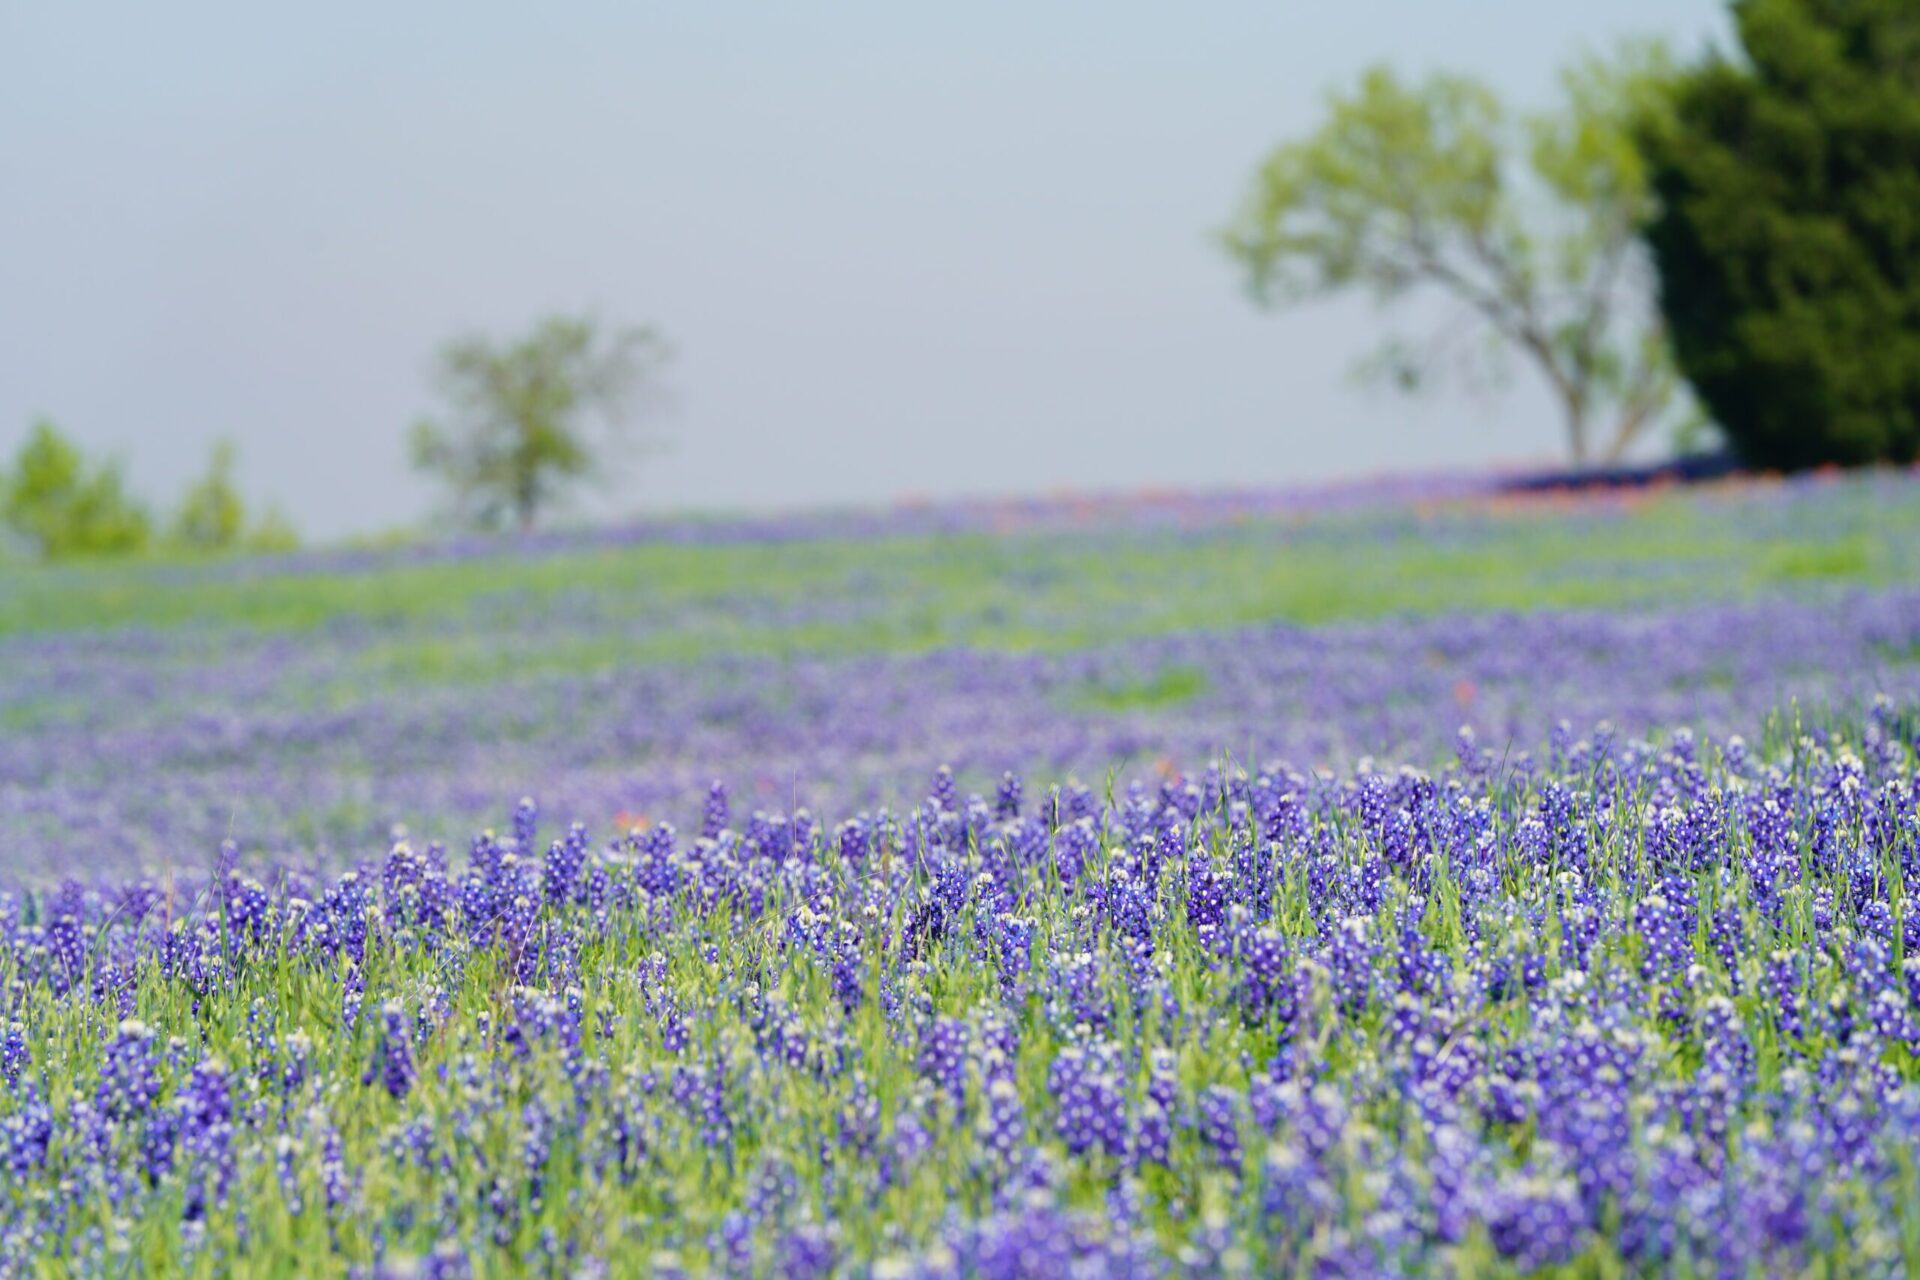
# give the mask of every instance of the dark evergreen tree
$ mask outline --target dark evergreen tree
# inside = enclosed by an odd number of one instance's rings
[[[1645,131],[1659,208],[1646,233],[1661,277],[1660,298],[1678,364],[1737,451],[1751,464],[1793,470],[1828,463],[1909,462],[1920,456],[1920,0],[1736,0],[1733,11],[1744,60],[1714,57],[1679,80],[1673,114]]]

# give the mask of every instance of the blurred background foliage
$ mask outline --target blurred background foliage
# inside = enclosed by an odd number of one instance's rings
[[[1638,441],[1663,438],[1680,454],[1718,448],[1727,466],[1781,470],[1910,463],[1920,459],[1920,7],[1907,0],[1733,0],[1737,46],[1684,65],[1658,42],[1638,41],[1576,59],[1561,72],[1558,99],[1543,110],[1516,110],[1479,79],[1443,72],[1412,80],[1383,65],[1328,98],[1322,123],[1266,155],[1220,241],[1257,303],[1278,308],[1355,290],[1388,307],[1427,294],[1453,306],[1426,335],[1389,337],[1357,364],[1362,378],[1414,393],[1451,381],[1486,390],[1503,385],[1516,362],[1546,381],[1559,408],[1567,456],[1576,470],[1620,466]],[[607,481],[644,444],[624,429],[653,406],[668,347],[655,329],[555,314],[513,337],[461,337],[441,349],[434,370],[441,410],[413,427],[413,465],[442,483],[456,524],[529,533],[583,487]],[[278,511],[250,512],[235,482],[233,447],[221,443],[171,516],[156,521],[111,460],[93,460],[44,419],[0,476],[0,544],[37,559],[289,549],[298,539]]]
[[[157,529],[153,513],[127,490],[118,461],[91,459],[50,420],[41,419],[0,476],[0,539],[44,561],[144,553],[202,555],[241,551],[272,552],[292,550],[300,544],[297,534],[285,517],[273,507],[252,516],[232,474],[238,453],[229,441],[215,443],[206,472],[190,484],[172,516]]]
[[[1450,372],[1485,382],[1515,353],[1552,385],[1575,467],[1618,461],[1639,435],[1661,424],[1683,445],[1700,439],[1703,411],[1742,465],[1772,469],[1913,462],[1920,454],[1920,7],[1907,0],[1736,0],[1732,7],[1740,47],[1682,67],[1658,44],[1639,43],[1577,61],[1563,73],[1561,102],[1547,111],[1514,114],[1479,80],[1441,73],[1411,84],[1383,66],[1331,100],[1316,132],[1278,147],[1264,162],[1223,242],[1262,305],[1289,304],[1352,288],[1390,304],[1422,290],[1449,298],[1458,311],[1418,344],[1391,338],[1360,370],[1411,392]]]
[[[1277,148],[1262,164],[1243,209],[1223,239],[1258,302],[1286,305],[1347,289],[1363,289],[1384,305],[1423,291],[1443,295],[1455,309],[1419,344],[1391,338],[1360,368],[1363,374],[1418,392],[1450,372],[1480,383],[1499,381],[1507,352],[1516,353],[1549,382],[1560,410],[1573,464],[1616,463],[1644,432],[1687,412],[1653,301],[1653,281],[1638,234],[1652,204],[1647,170],[1634,136],[1638,119],[1661,110],[1674,71],[1662,47],[1644,43],[1575,63],[1562,76],[1563,101],[1550,111],[1515,114],[1477,79],[1442,73],[1411,84],[1383,65],[1369,71],[1354,90],[1330,96],[1326,120],[1315,133]]]
[[[410,442],[414,465],[441,480],[450,491],[456,513],[465,523],[489,530],[510,526],[525,532],[581,484],[611,479],[633,442],[626,434],[657,367],[667,359],[667,344],[651,328],[607,326],[592,316],[555,315],[542,320],[528,335],[505,343],[474,335],[449,343],[440,353],[435,371],[445,414],[416,422]]]
[[[117,464],[89,460],[50,421],[38,421],[16,455],[6,475],[0,511],[12,536],[37,555],[48,560],[85,555],[120,554],[145,550],[151,541],[151,516],[127,491]]]

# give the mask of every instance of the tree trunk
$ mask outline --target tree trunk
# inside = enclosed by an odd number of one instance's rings
[[[524,535],[532,531],[537,515],[538,499],[536,489],[532,484],[522,482],[515,485],[513,502],[516,521],[520,532]]]
[[[1589,385],[1585,379],[1577,378],[1562,367],[1551,343],[1537,327],[1527,325],[1512,334],[1522,348],[1532,355],[1558,396],[1565,416],[1572,464],[1577,469],[1585,469],[1588,464],[1587,418]]]
[[[1576,470],[1583,470],[1588,466],[1589,454],[1587,435],[1588,426],[1585,405],[1574,395],[1566,395],[1563,399],[1563,409],[1565,416],[1572,464]]]

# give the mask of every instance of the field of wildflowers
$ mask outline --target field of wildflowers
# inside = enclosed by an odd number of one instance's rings
[[[706,527],[633,542],[575,540],[512,560],[487,549],[47,574],[0,611],[0,1275],[1060,1275],[1906,1274],[1920,1267],[1920,981],[1908,889],[1920,879],[1920,490],[1889,477],[1546,510],[1497,502],[1295,519],[1260,510],[1044,513],[1011,531],[914,514],[898,527]]]

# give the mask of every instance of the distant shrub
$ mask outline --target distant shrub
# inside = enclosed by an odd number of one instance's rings
[[[181,546],[198,550],[230,549],[240,543],[245,529],[245,505],[233,481],[232,473],[236,451],[228,441],[215,444],[207,472],[189,486],[173,523],[172,538]]]
[[[243,549],[265,551],[290,550],[298,545],[298,535],[284,515],[271,507],[256,520],[249,521],[246,505],[232,476],[238,453],[229,441],[219,441],[213,448],[207,471],[189,487],[176,514],[171,531],[172,541],[182,549],[205,554]]]
[[[42,560],[137,554],[148,550],[155,541],[154,523],[146,507],[128,493],[116,461],[89,461],[77,445],[48,420],[38,421],[6,470],[0,473],[0,523],[11,542]],[[195,555],[240,550],[268,552],[290,550],[300,545],[296,530],[276,507],[251,516],[234,480],[235,448],[224,440],[214,446],[207,471],[190,485],[164,531],[165,547]]]
[[[151,520],[146,510],[126,492],[118,465],[112,462],[91,463],[50,421],[38,421],[0,481],[0,517],[9,532],[38,556],[47,559],[135,553],[147,548],[151,539]]]

